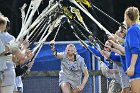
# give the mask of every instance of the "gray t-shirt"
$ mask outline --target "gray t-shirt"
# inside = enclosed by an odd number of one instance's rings
[[[7,32],[0,32],[0,51],[1,49],[0,53],[4,52],[5,50],[5,45],[9,43],[11,40],[15,40],[15,38]],[[1,56],[0,57],[0,71],[2,71],[6,69],[7,69],[6,64],[6,63],[10,63],[13,64],[12,59],[12,55],[5,56],[3,55]]]
[[[14,64],[12,60],[12,55],[7,55],[9,56],[0,56],[0,68],[2,66],[6,66],[5,70],[4,68],[4,74],[3,72],[4,76],[4,80],[2,82],[1,86],[4,86],[13,85],[15,81],[15,73]],[[15,40],[15,38],[7,32],[0,32],[0,40],[2,44],[0,45],[1,47],[0,48],[4,48],[2,47],[4,46],[12,40]],[[0,50],[4,50],[6,49],[2,49]]]
[[[70,62],[66,55],[66,53],[62,53],[63,57],[61,60],[61,71],[59,73],[59,84],[60,86],[62,82],[69,82],[70,83],[72,88],[77,88],[75,87],[81,84],[82,74],[82,70],[86,70],[87,68],[87,67],[84,61],[84,58],[77,54],[76,55],[76,61],[72,62]]]

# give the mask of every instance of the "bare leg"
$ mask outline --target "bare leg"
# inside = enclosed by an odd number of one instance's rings
[[[61,88],[63,93],[71,93],[71,87],[69,83],[65,82],[61,84]]]
[[[78,93],[78,90],[76,89],[72,89],[72,93]]]
[[[140,79],[136,79],[130,82],[131,86],[131,93],[140,93],[140,86],[139,88],[140,83]]]

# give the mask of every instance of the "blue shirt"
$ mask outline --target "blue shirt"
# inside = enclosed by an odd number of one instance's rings
[[[121,62],[121,64],[125,72],[127,70],[126,65],[126,63],[125,56],[122,56],[118,54],[116,54],[113,52],[111,52],[110,57],[110,59],[117,62]]]
[[[94,54],[104,60],[102,61],[107,65],[109,69],[112,69],[113,68],[113,64],[111,67],[111,64],[106,60],[104,58],[101,54],[100,51],[90,46],[87,47],[94,53]]]
[[[135,78],[140,77],[140,25],[136,24],[135,24],[131,26],[130,27],[128,30],[127,35],[126,33],[125,45],[125,49],[126,63],[126,67],[128,68],[130,66],[131,62],[132,54],[138,54],[138,57],[136,62],[134,76],[130,77],[131,78]]]

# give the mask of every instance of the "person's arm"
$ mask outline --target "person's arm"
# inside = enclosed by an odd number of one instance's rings
[[[103,56],[107,59],[111,59],[112,61],[119,62],[121,61],[120,57],[121,56],[117,54],[117,56],[114,52],[110,52],[102,50],[101,52]]]
[[[138,56],[138,54],[132,54],[131,62],[130,66],[135,67]]]
[[[87,83],[89,75],[87,68],[86,70],[83,70],[84,77],[82,83],[82,84],[84,87],[86,83]]]
[[[83,58],[82,57],[81,64],[81,68],[84,75],[83,81],[82,81],[81,85],[77,86],[78,91],[82,91],[84,88],[88,80],[89,75],[88,70]]]
[[[87,44],[82,42],[81,40],[80,43],[83,47],[89,51],[90,50],[97,56],[101,58],[102,60],[103,57],[99,50],[95,49],[95,48],[90,46],[90,45]]]
[[[120,44],[124,43],[124,39],[120,37],[117,38],[117,39]]]
[[[120,55],[116,55],[115,53],[111,52],[109,58],[114,61],[117,62],[121,62]]]
[[[58,52],[57,51],[55,47],[54,47],[50,50],[52,50],[54,56],[60,59],[64,58],[63,57],[63,54]]]
[[[114,50],[112,48],[111,51],[115,52],[118,52],[120,54],[125,54],[125,51],[124,47],[119,44],[118,44],[111,40],[108,41],[113,45],[114,48],[118,50],[119,51],[114,51],[116,50],[112,51]]]
[[[110,48],[111,51],[123,56],[126,54],[123,53],[119,50],[115,48]]]
[[[97,56],[101,58],[103,58],[103,57],[99,50],[95,49],[95,48],[88,45],[88,48]]]
[[[84,77],[81,85],[77,86],[78,91],[82,91],[84,88],[88,80],[89,74],[87,69],[82,71],[84,75]]]
[[[129,68],[127,70],[127,75],[129,76],[133,76],[135,71],[135,67],[138,56],[138,54],[132,54],[131,62]]]
[[[115,34],[111,34],[113,35],[109,37],[109,40],[111,40],[118,43],[123,43],[124,41],[124,39]]]
[[[50,46],[54,56],[60,59],[64,58],[63,57],[63,54],[58,52],[57,51],[55,47],[55,41],[53,40],[51,41],[50,42]]]

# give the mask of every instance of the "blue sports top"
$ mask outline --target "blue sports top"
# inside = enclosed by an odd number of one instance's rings
[[[95,47],[88,46],[88,47],[94,54],[104,60],[102,61],[107,65],[109,69],[112,69],[114,67],[108,62],[110,61],[105,60],[103,56],[101,55],[100,51],[94,48]]]
[[[140,77],[140,25],[136,24],[133,25],[129,27],[131,28],[129,28],[127,33],[126,36],[125,41],[125,46],[124,44],[125,48],[126,63],[126,67],[128,68],[130,66],[131,62],[132,54],[138,54],[138,57],[136,62],[134,76],[130,77],[131,78],[135,78]]]
[[[121,64],[125,72],[127,70],[126,65],[126,63],[125,56],[122,56],[118,54],[116,54],[113,52],[111,52],[110,57],[110,59],[117,62],[121,62]]]

